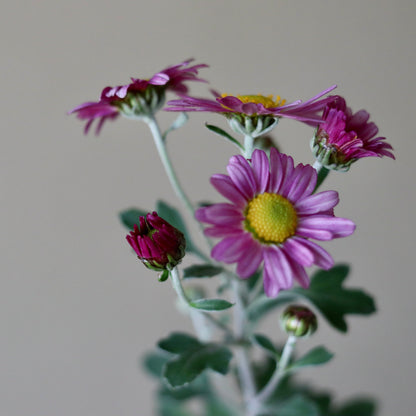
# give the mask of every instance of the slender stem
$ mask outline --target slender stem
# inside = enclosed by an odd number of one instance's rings
[[[245,134],[244,139],[244,156],[246,159],[250,159],[253,151],[254,145],[254,139],[251,135]]]
[[[160,129],[156,120],[153,115],[153,117],[148,117],[145,119],[150,129],[154,139],[155,144],[161,160],[171,184],[175,192],[186,208],[190,213],[193,218],[194,214],[194,208],[192,204],[183,190],[176,175],[169,157],[167,151]]]
[[[247,352],[247,349],[244,345],[244,341],[242,345],[237,346],[235,353],[236,363],[237,361],[238,374],[246,407],[248,409],[251,402],[256,393],[256,389],[252,370]],[[235,338],[239,341],[243,341],[245,337],[245,328],[246,316],[244,303],[240,291],[240,282],[235,278],[232,282],[232,286],[235,298],[235,304],[233,309],[234,313],[234,326]]]
[[[274,373],[266,385],[257,395],[254,399],[258,406],[266,402],[269,397],[273,394],[286,370],[295,347],[297,339],[295,336],[291,335],[288,338],[283,350],[281,357]]]
[[[191,301],[186,294],[181,282],[177,266],[171,270],[170,274],[172,282],[172,285],[176,292],[181,302],[189,308],[190,315],[196,331],[200,340],[204,341],[208,341],[210,337],[206,328],[206,321],[208,320],[217,327],[221,329],[229,335],[231,334],[230,329],[224,324],[216,319],[208,313],[196,309],[192,306]]]

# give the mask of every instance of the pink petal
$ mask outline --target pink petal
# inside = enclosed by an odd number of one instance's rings
[[[295,206],[296,210],[299,215],[316,214],[321,212],[325,212],[331,209],[337,205],[339,201],[339,197],[337,191],[324,191],[317,194],[311,195],[296,202]]]
[[[233,203],[240,208],[244,209],[247,203],[247,199],[243,195],[236,187],[232,180],[228,176],[220,174],[216,174],[211,177],[210,181],[212,185],[216,188],[218,192]]]
[[[258,149],[255,149],[252,155],[252,166],[253,172],[257,185],[258,193],[264,193],[266,190],[269,183],[270,177],[269,165],[269,161],[265,152]]]

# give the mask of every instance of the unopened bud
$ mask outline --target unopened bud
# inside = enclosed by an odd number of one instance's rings
[[[297,337],[306,337],[312,335],[316,331],[317,327],[317,320],[315,314],[311,310],[306,307],[298,305],[290,305],[282,314],[280,320],[281,326],[284,331],[288,334]]]

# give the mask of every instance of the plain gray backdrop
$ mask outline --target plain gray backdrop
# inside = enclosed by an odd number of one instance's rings
[[[354,111],[365,107],[395,150],[396,159],[365,159],[354,165],[348,174],[332,173],[324,187],[339,190],[341,201],[335,212],[358,223],[355,235],[326,245],[337,261],[354,263],[349,285],[364,288],[377,298],[378,312],[374,317],[349,319],[350,334],[336,333],[323,322],[317,335],[300,348],[324,343],[337,357],[324,368],[305,371],[305,378],[317,386],[332,389],[340,400],[355,395],[373,395],[380,398],[380,415],[408,416],[414,414],[415,275],[412,271],[414,246],[415,64],[415,2],[408,0],[258,1],[190,0],[136,1],[24,0],[2,3],[0,17],[1,73],[1,161],[0,416],[129,416],[154,414],[152,396],[156,384],[139,368],[140,357],[172,330],[191,328],[187,319],[176,310],[173,289],[139,264],[124,240],[125,233],[116,216],[119,211],[134,205],[151,210],[159,197],[176,204],[145,124],[122,119],[105,125],[99,137],[83,134],[83,123],[65,113],[81,102],[98,99],[102,87],[127,83],[130,76],[143,78],[190,57],[211,66],[200,74],[211,81],[210,87],[233,94],[279,94],[290,100],[308,98],[335,83]],[[219,199],[207,181],[212,173],[222,173],[234,149],[202,127],[205,120],[227,128],[222,116],[197,114],[181,130],[170,135],[169,150],[183,185],[194,201]],[[282,150],[293,155],[297,163],[313,162],[308,146],[311,128],[284,119],[274,132]],[[282,338],[276,317],[267,323],[268,334],[276,341]],[[208,95],[208,86],[195,84],[194,93]],[[164,113],[159,118],[165,128],[175,115]]]

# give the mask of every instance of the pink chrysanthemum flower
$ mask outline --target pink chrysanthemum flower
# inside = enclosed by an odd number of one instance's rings
[[[323,113],[323,121],[318,127],[314,138],[312,139],[311,146],[319,162],[324,166],[331,169],[340,170],[348,170],[351,164],[361,158],[366,157],[380,157],[385,156],[396,159],[391,151],[393,147],[384,141],[386,137],[375,137],[378,132],[378,127],[372,122],[368,122],[370,116],[367,111],[361,110],[353,114],[351,109],[346,104],[345,99],[339,96],[335,96],[333,101],[327,104]]]
[[[78,119],[87,120],[84,132],[88,132],[94,120],[99,119],[96,129],[96,134],[98,134],[103,124],[106,120],[115,119],[121,114],[131,117],[133,116],[137,117],[144,116],[151,114],[163,106],[165,98],[165,92],[169,90],[181,96],[187,93],[188,89],[186,83],[189,81],[205,81],[197,77],[199,69],[208,66],[204,64],[189,66],[191,59],[178,65],[171,66],[155,74],[149,79],[141,79],[131,78],[131,83],[120,86],[103,88],[99,102],[87,102],[80,105],[71,110],[68,114],[77,113]]]
[[[209,237],[219,237],[223,239],[213,248],[211,255],[215,259],[229,264],[237,263],[236,273],[242,278],[249,278],[264,263],[263,277],[265,293],[270,297],[275,297],[280,290],[291,288],[295,279],[305,288],[310,284],[304,267],[315,265],[327,270],[333,266],[333,260],[329,253],[315,243],[309,240],[310,238],[323,241],[351,235],[355,228],[354,223],[347,219],[334,217],[333,210],[339,200],[337,191],[325,191],[313,195],[317,179],[317,172],[312,166],[299,164],[295,167],[292,157],[280,153],[272,147],[269,160],[265,152],[257,149],[253,152],[252,159],[248,161],[243,156],[234,156],[230,159],[227,169],[229,175],[216,174],[211,177],[211,184],[232,203],[220,203],[198,209],[195,216],[199,221],[212,225],[204,231]]]
[[[190,97],[184,97],[180,99],[168,101],[168,107],[164,110],[171,111],[183,111],[188,112],[192,111],[213,112],[222,114],[228,118],[248,117],[252,119],[263,118],[268,117],[273,119],[283,117],[297,120],[316,127],[322,120],[321,113],[323,109],[333,98],[331,97],[321,98],[325,95],[337,87],[334,85],[308,100],[304,102],[298,100],[286,105],[286,100],[282,99],[278,95],[275,100],[271,95],[267,96],[261,95],[238,95],[236,96],[224,94],[220,95],[214,92],[216,100]]]

